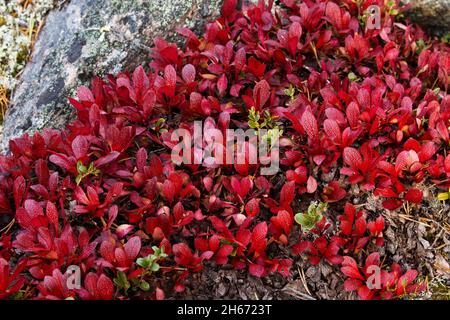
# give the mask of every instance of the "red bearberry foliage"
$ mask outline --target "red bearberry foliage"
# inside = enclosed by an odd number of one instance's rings
[[[347,204],[338,217],[326,216],[309,234],[293,223],[301,195],[308,193],[341,209],[353,184],[382,198],[385,209],[394,210],[404,203],[419,204],[424,196],[418,184],[429,181],[446,190],[450,187],[450,158],[449,154],[450,98],[446,93],[449,85],[450,53],[448,45],[431,41],[418,26],[397,22],[382,0],[350,1],[283,1],[275,9],[273,1],[236,9],[237,0],[225,0],[220,18],[206,25],[204,37],[198,37],[188,29],[178,30],[187,40],[183,49],[162,39],[156,39],[149,73],[142,67],[104,79],[94,78],[91,88],[80,87],[71,103],[77,111],[77,118],[63,130],[45,130],[32,136],[25,135],[10,142],[11,155],[0,155],[0,298],[75,299],[149,298],[161,299],[172,291],[183,292],[185,279],[205,266],[230,264],[259,278],[277,272],[288,278],[295,255],[289,257],[281,247],[294,245],[294,254],[306,253],[314,265],[321,261],[342,266],[347,291],[357,291],[360,298],[391,298],[422,290],[423,284],[412,284],[418,273],[410,269],[403,275],[398,264],[382,271],[381,287],[370,290],[365,282],[370,275],[367,269],[371,264],[382,267],[377,249],[383,245],[384,220],[382,216],[368,218],[363,210]],[[249,163],[216,168],[197,165],[175,165],[171,160],[171,133],[180,127],[192,131],[192,120],[204,120],[206,125],[222,130],[247,127],[250,108],[267,113],[279,122],[283,130],[280,154],[281,169],[277,177],[260,176],[258,167]],[[359,15],[371,5],[379,5],[382,13],[381,29],[368,29]],[[72,265],[79,266],[82,280],[79,288],[70,288],[68,268]],[[322,183],[321,174],[333,174],[330,182]],[[301,233],[298,244],[292,243],[293,233]],[[363,268],[354,259],[367,256]],[[170,276],[174,285],[166,283]]]

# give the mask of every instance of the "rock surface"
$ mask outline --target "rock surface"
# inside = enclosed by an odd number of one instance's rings
[[[45,127],[60,128],[73,117],[73,108],[67,103],[67,97],[73,95],[76,88],[82,84],[88,84],[94,75],[114,74],[122,70],[129,69],[149,61],[149,49],[155,36],[162,36],[173,41],[180,40],[175,32],[175,28],[185,26],[191,28],[195,31],[201,31],[205,21],[212,19],[214,15],[219,13],[222,0],[85,0],[69,0],[59,9],[52,11],[48,16],[35,45],[31,60],[25,68],[11,100],[5,121],[1,149],[7,150],[9,139],[19,136],[26,132],[32,133]]]
[[[429,33],[440,36],[444,35],[446,33],[450,32],[450,0],[405,0],[404,3],[412,3],[413,7],[409,10],[404,13],[411,18],[411,20],[423,26]]]

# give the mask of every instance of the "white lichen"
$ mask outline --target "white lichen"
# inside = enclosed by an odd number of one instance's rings
[[[32,42],[34,38],[36,30],[48,11],[56,5],[57,0],[0,0],[0,85],[9,90],[13,89],[16,83],[18,74],[24,67],[31,52]]]

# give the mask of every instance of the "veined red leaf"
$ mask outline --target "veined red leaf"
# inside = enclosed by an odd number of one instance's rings
[[[311,140],[314,141],[318,140],[319,135],[318,134],[318,126],[317,121],[313,114],[307,109],[308,110],[305,110],[301,118],[300,122],[303,128]]]
[[[346,147],[343,152],[343,157],[344,163],[351,167],[353,169],[355,169],[359,168],[363,161],[359,152],[354,148],[350,147]]]
[[[423,192],[420,190],[416,188],[411,188],[413,189],[408,190],[404,198],[408,201],[412,203],[418,204],[422,202],[423,196]]]

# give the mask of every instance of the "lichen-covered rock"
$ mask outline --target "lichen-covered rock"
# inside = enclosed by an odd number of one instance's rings
[[[59,0],[36,0],[32,1],[14,0],[0,0],[0,90],[4,89],[9,91],[15,86],[16,80],[16,75],[22,70],[26,63],[33,40],[34,36],[47,12],[58,4]]]
[[[149,61],[149,48],[154,37],[159,36],[175,41],[179,40],[174,29],[185,26],[200,32],[204,23],[220,12],[221,0],[71,0],[58,10],[52,11],[48,16],[45,24],[38,37],[31,60],[25,68],[14,93],[5,119],[1,149],[7,150],[9,140],[26,132],[31,133],[45,127],[57,128],[64,126],[73,115],[73,108],[67,103],[67,97],[73,95],[77,86],[89,83],[95,75],[103,75],[133,68]]]
[[[419,24],[425,28],[429,33],[440,36],[444,35],[446,33],[450,32],[450,0],[404,0],[403,3],[412,3],[412,8],[406,11],[405,14],[413,21]]]

